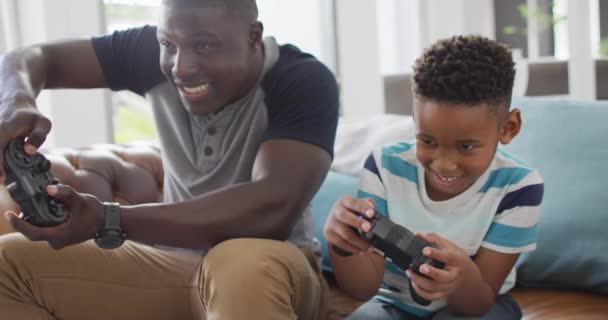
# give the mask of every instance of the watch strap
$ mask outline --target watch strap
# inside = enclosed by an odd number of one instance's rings
[[[121,209],[119,203],[115,202],[104,202],[105,220],[104,226],[103,230],[113,230],[120,231],[121,229],[120,221]]]

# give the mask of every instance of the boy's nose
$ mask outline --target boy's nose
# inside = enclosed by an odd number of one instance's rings
[[[457,162],[447,158],[434,159],[432,169],[438,174],[445,177],[449,177],[453,176],[457,174],[458,165]]]

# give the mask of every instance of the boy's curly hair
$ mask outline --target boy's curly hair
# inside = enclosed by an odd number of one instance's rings
[[[464,35],[438,41],[425,51],[415,62],[413,76],[413,92],[417,98],[429,99],[443,102],[470,105],[476,105],[482,103],[488,104],[493,111],[508,111],[510,106],[515,70],[510,50],[503,44],[478,35]]]

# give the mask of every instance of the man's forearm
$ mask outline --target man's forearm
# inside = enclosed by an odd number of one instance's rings
[[[122,225],[128,239],[151,244],[163,245],[197,249],[207,249],[220,242],[231,238],[246,237],[267,238],[281,240],[286,240],[295,222],[307,204],[305,200],[294,201],[289,191],[272,190],[262,182],[254,182],[237,185],[210,193],[188,201],[169,204],[152,204],[123,207]]]
[[[0,90],[0,102],[31,98],[35,99],[44,86],[46,75],[45,59],[40,48],[32,47],[31,48],[21,49],[17,51],[10,52],[0,56],[0,83],[2,83]]]

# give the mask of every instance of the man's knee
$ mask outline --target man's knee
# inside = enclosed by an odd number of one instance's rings
[[[8,266],[13,266],[17,264],[20,258],[26,256],[30,251],[32,242],[26,239],[21,235],[16,233],[13,233],[1,236],[0,237],[0,272],[5,271]]]
[[[219,244],[210,251],[203,261],[202,271],[205,281],[215,282],[225,290],[233,284],[237,286],[274,286],[278,283],[289,286],[294,285],[289,282],[310,272],[311,269],[305,257],[297,247],[287,242],[259,239],[232,239]]]

